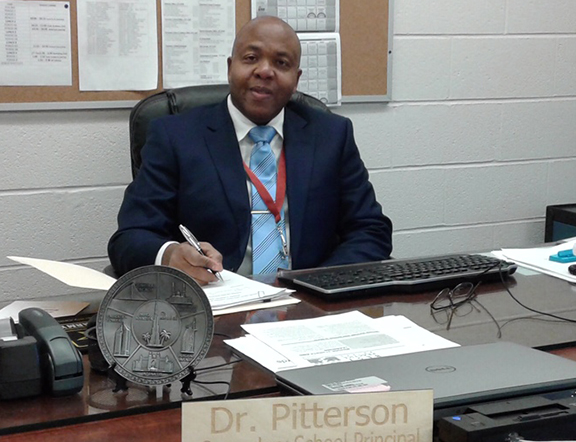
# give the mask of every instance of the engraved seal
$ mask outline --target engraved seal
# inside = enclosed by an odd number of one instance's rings
[[[202,288],[188,275],[176,269],[163,266],[145,266],[124,274],[109,290],[101,304],[97,317],[96,332],[99,346],[104,357],[119,375],[127,380],[144,385],[159,385],[171,383],[181,379],[190,373],[206,354],[212,341],[214,324],[212,312],[209,302]]]

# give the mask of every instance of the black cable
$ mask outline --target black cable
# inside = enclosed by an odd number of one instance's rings
[[[524,317],[512,318],[507,320],[502,324],[502,328],[506,327],[507,325],[517,321],[524,321],[529,320],[534,321],[538,321],[557,324],[567,324],[569,325],[570,323],[563,320],[558,320],[560,319],[542,317],[528,316],[529,317]]]
[[[226,400],[230,394],[231,386],[231,381],[201,381],[196,379],[191,382],[198,385],[225,385],[228,387],[226,392],[224,395],[223,399]],[[243,361],[242,357],[237,359],[220,364],[213,365],[213,366],[198,368],[195,369],[196,373],[205,372],[209,370],[214,370],[218,368],[227,367]]]
[[[546,316],[557,319],[563,321],[574,323],[576,323],[576,319],[567,318],[558,315],[537,310],[528,306],[524,304],[514,296],[505,281],[502,273],[500,270],[500,278],[503,285],[505,289],[511,298],[517,303],[524,308],[534,313]]]
[[[231,382],[227,381],[202,381],[194,380],[193,382],[194,384],[203,385],[225,385],[228,387],[226,392],[224,395],[223,400],[227,399],[230,393],[231,389]]]
[[[497,335],[498,339],[502,338],[502,327],[496,319],[488,309],[476,298],[471,301],[476,303],[489,315],[492,320],[496,325],[498,330]]]
[[[211,366],[199,368],[196,368],[195,372],[199,372],[223,367],[230,366],[236,363],[241,362],[243,361],[242,357],[234,360],[224,363]]]

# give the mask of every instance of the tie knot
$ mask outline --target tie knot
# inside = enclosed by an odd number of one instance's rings
[[[269,144],[274,137],[276,133],[276,131],[273,127],[269,126],[256,126],[250,130],[249,135],[252,140],[256,143],[263,142]]]

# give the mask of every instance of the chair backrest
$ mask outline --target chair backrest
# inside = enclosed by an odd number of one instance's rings
[[[223,100],[229,93],[229,84],[219,84],[217,85],[205,85],[185,87],[165,90],[148,97],[137,103],[131,112],[129,121],[131,165],[133,179],[137,174],[141,165],[141,150],[146,141],[148,123],[153,119],[166,115],[177,114],[198,106],[217,103]],[[315,108],[330,112],[325,103],[309,95],[297,91],[292,97],[291,101],[303,103]]]

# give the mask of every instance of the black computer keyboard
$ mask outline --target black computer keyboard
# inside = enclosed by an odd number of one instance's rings
[[[282,280],[327,298],[353,297],[359,295],[372,295],[381,293],[422,291],[446,287],[451,288],[458,283],[468,281],[484,281],[504,278],[515,272],[517,266],[513,263],[482,255],[456,254],[405,260],[391,260],[313,269],[290,271],[281,271],[278,276]]]

